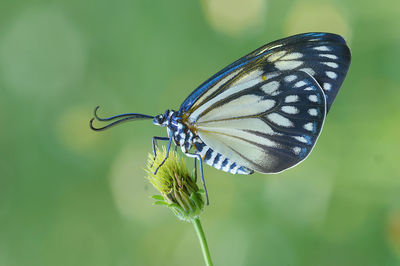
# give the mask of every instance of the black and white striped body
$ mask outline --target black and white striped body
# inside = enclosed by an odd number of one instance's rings
[[[164,114],[159,115],[154,121],[154,124],[167,127],[168,134],[172,139],[176,146],[180,146],[183,153],[188,154],[193,145],[195,153],[200,155],[203,161],[209,165],[215,167],[216,169],[224,171],[233,174],[251,174],[255,171],[242,166],[223,155],[215,151],[208,146],[183,123],[180,118],[175,111],[171,110],[167,110]]]
[[[194,140],[194,145],[196,148],[196,153],[201,155],[203,161],[217,169],[234,174],[252,174],[254,171],[245,167],[241,166],[220,153],[217,152],[212,149],[203,142],[197,136]]]

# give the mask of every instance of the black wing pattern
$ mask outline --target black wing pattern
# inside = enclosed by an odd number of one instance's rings
[[[350,62],[350,52],[342,37],[327,33],[308,33],[290,37],[270,43],[245,56],[219,72],[194,91],[184,102],[179,111],[183,121],[191,126],[206,145],[242,166],[263,173],[277,173],[293,166],[305,159],[311,151],[321,131],[325,117],[346,75]]]
[[[306,158],[311,151],[321,131],[326,112],[326,102],[323,91],[313,77],[303,71],[295,71],[288,74],[275,76],[266,81],[250,86],[244,82],[231,87],[239,90],[231,90],[232,94],[220,101],[216,100],[211,108],[205,108],[196,118],[195,126],[198,135],[208,146],[236,162],[240,165],[253,170],[264,173],[274,173],[282,171],[295,165]],[[258,79],[253,76],[251,80],[262,80],[262,74]],[[239,86],[244,86],[247,88],[242,90]],[[199,112],[205,106],[200,106]]]
[[[346,76],[351,60],[351,56],[350,51],[345,41],[340,35],[329,33],[305,33],[292,36],[272,42],[261,47],[243,57],[226,67],[210,78],[190,94],[180,107],[180,113],[191,112],[208,99],[227,87],[219,86],[226,77],[233,73],[242,74],[256,66],[261,67],[268,73],[276,71],[299,70],[304,71],[312,75],[324,90],[327,101],[328,112]]]

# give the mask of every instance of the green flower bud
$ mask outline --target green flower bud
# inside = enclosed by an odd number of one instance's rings
[[[201,193],[204,193],[198,187],[193,178],[186,167],[185,162],[176,152],[170,151],[169,157],[159,169],[156,174],[154,174],[155,170],[161,163],[166,156],[166,150],[164,146],[162,151],[157,150],[157,157],[154,159],[152,154],[149,154],[147,164],[146,166],[147,178],[150,182],[162,195],[155,195],[152,197],[156,200],[155,205],[164,205],[170,208],[175,215],[180,219],[189,222],[197,218],[202,211],[204,206],[204,202]]]

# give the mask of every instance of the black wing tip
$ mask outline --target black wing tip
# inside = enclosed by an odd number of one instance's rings
[[[332,42],[339,46],[341,46],[343,50],[343,58],[348,60],[348,65],[350,65],[352,54],[351,56],[351,51],[345,39],[342,35],[336,33],[322,32],[310,32],[308,33],[299,34],[299,35],[303,35],[312,38],[322,38],[323,41]]]
[[[337,33],[325,32],[307,32],[303,33],[299,33],[288,37],[286,38],[321,38],[324,40],[332,42],[336,42],[346,44],[346,42],[345,38],[341,35]]]

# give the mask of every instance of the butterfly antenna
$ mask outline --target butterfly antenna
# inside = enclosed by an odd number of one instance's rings
[[[151,119],[155,118],[153,116],[135,113],[127,113],[113,116],[104,118],[98,117],[97,112],[99,108],[99,106],[97,106],[94,111],[94,116],[95,117],[90,120],[90,128],[95,131],[101,131],[107,129],[123,122],[135,120]],[[119,119],[107,125],[99,128],[94,127],[93,125],[93,121],[96,120],[103,122],[111,121],[117,119]]]

